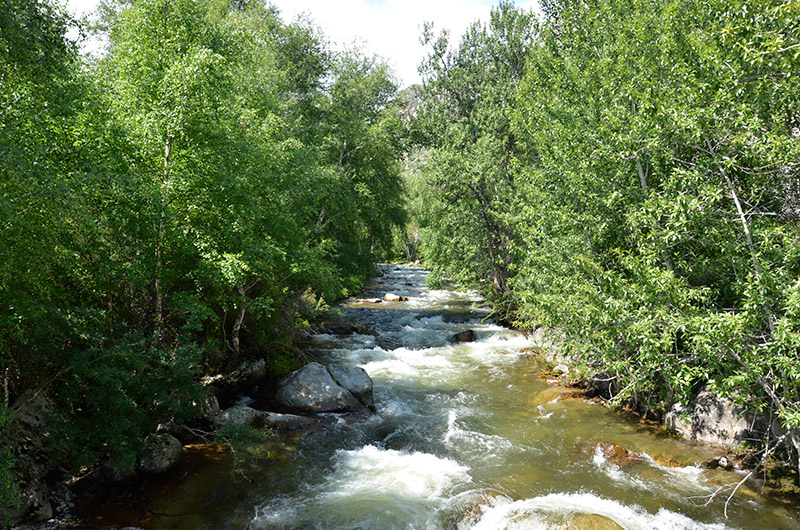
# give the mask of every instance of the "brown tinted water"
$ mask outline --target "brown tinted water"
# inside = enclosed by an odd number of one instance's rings
[[[677,439],[584,399],[541,378],[542,366],[528,354],[531,344],[525,336],[483,320],[486,314],[476,296],[449,290],[431,291],[424,287],[425,270],[411,267],[386,267],[386,272],[364,297],[381,297],[385,291],[411,297],[409,301],[374,304],[349,303],[343,306],[344,320],[365,326],[365,334],[315,336],[308,352],[311,359],[362,367],[374,378],[377,415],[360,423],[334,422],[332,427],[291,442],[278,438],[246,458],[237,472],[232,472],[232,459],[212,446],[193,448],[181,468],[147,488],[148,513],[129,523],[150,529],[569,529],[725,529],[800,529],[798,507],[761,496],[758,483],[748,483],[739,490],[723,515],[727,492],[714,493],[720,486],[738,483],[743,473],[701,469],[695,465],[718,455],[719,450]],[[636,458],[613,461],[596,444],[614,444],[637,454]],[[466,329],[475,329],[477,341],[452,345],[447,338]]]

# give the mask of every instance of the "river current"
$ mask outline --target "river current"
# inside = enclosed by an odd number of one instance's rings
[[[723,512],[730,488],[713,496],[720,486],[739,482],[743,472],[701,469],[697,464],[718,455],[720,451],[678,439],[613,412],[541,377],[542,363],[531,353],[533,344],[526,336],[492,323],[478,295],[450,290],[428,290],[423,283],[427,272],[419,267],[383,266],[383,275],[370,285],[365,297],[382,297],[386,291],[409,297],[407,302],[360,303],[352,299],[341,307],[344,321],[362,326],[364,332],[347,335],[317,334],[310,339],[308,357],[321,362],[363,367],[373,379],[377,414],[363,421],[349,422],[331,417],[332,426],[290,442],[274,441],[261,454],[247,458],[242,470],[231,474],[229,457],[210,458],[198,472],[186,472],[171,489],[152,500],[156,514],[142,525],[148,528],[267,529],[702,529],[800,529],[798,508],[760,496],[758,485],[745,484],[729,502],[727,518]],[[626,466],[609,460],[594,445],[612,442],[643,456]],[[451,343],[453,334],[470,329],[475,331],[475,342]]]

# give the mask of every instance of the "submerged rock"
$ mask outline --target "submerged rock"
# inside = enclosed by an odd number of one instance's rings
[[[589,452],[592,454],[600,453],[603,458],[621,467],[640,462],[643,460],[642,455],[614,443],[602,442],[589,445]]]
[[[302,413],[311,414],[329,412],[364,412],[369,409],[350,391],[335,382],[327,368],[320,363],[312,362],[285,377],[279,384],[275,397],[276,401],[284,406]]]
[[[599,514],[580,514],[572,519],[566,529],[571,530],[623,530],[623,527],[610,518]]]
[[[366,332],[366,328],[362,325],[358,324],[345,324],[343,325],[333,326],[327,329],[326,332],[333,335],[342,335],[363,334]]]
[[[177,465],[183,453],[183,447],[180,441],[171,435],[164,433],[154,433],[147,436],[145,443],[145,448],[143,454],[137,463],[137,470],[147,473],[156,474],[165,472]]]

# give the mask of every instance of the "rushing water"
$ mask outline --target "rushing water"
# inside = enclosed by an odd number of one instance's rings
[[[375,381],[376,416],[358,423],[336,422],[329,428],[303,437],[293,445],[275,445],[269,457],[251,459],[243,473],[228,473],[230,462],[223,458],[184,478],[178,487],[154,500],[155,511],[175,514],[152,518],[142,525],[150,528],[335,529],[515,529],[608,528],[647,529],[800,528],[797,508],[762,498],[757,490],[744,485],[730,502],[727,519],[723,513],[728,490],[710,498],[720,485],[739,482],[741,473],[699,469],[694,464],[715,456],[714,450],[659,434],[540,378],[541,368],[528,353],[531,343],[525,336],[490,323],[476,296],[447,290],[429,290],[424,287],[425,270],[409,267],[385,267],[385,273],[365,296],[380,296],[389,291],[411,297],[408,302],[344,305],[345,320],[362,324],[369,333],[338,336],[324,334],[315,336],[308,355],[316,360],[363,367]],[[645,455],[642,461],[619,467],[591,447],[598,442],[614,443]],[[475,329],[477,341],[452,345],[447,338],[466,329]],[[686,468],[658,463],[681,463]]]

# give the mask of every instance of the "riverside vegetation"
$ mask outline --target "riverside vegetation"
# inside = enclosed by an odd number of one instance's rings
[[[482,291],[505,320],[521,328],[547,327],[562,336],[562,352],[611,376],[617,401],[660,413],[708,388],[776,421],[759,448],[800,464],[800,91],[800,3],[783,1],[545,0],[540,17],[502,1],[486,23],[475,23],[456,46],[427,26],[422,37],[432,50],[421,67],[425,82],[399,95],[385,63],[357,49],[333,53],[315,26],[302,20],[284,24],[275,9],[258,0],[135,0],[104,3],[93,28],[107,35],[107,52],[97,59],[82,57],[64,33],[77,24],[50,0],[10,0],[0,5],[0,234],[0,370],[5,398],[0,405],[0,434],[6,440],[18,408],[36,394],[47,394],[57,410],[51,436],[63,441],[64,460],[76,468],[110,457],[131,464],[157,424],[199,415],[203,389],[199,376],[229,369],[245,358],[262,357],[276,375],[300,365],[291,338],[330,302],[359,288],[377,260],[419,254],[434,274]],[[18,448],[0,446],[0,505],[13,506],[19,496],[11,474]]]
[[[357,50],[331,53],[322,36],[309,22],[282,23],[276,10],[259,1],[150,0],[104,3],[97,25],[108,36],[107,51],[99,60],[79,56],[76,44],[65,38],[67,28],[76,25],[54,1],[12,0],[0,5],[0,226],[0,373],[4,394],[0,410],[0,428],[6,441],[16,410],[35,394],[46,394],[56,406],[51,438],[59,440],[65,461],[79,467],[110,456],[131,466],[146,434],[170,418],[179,422],[200,412],[202,374],[233,368],[243,357],[264,356],[272,372],[283,373],[298,365],[290,337],[330,301],[359,287],[392,242],[392,227],[404,224],[399,156],[402,145],[400,123],[390,103],[396,88],[384,63]],[[0,446],[0,513],[7,514],[18,498],[10,472],[17,448]]]

